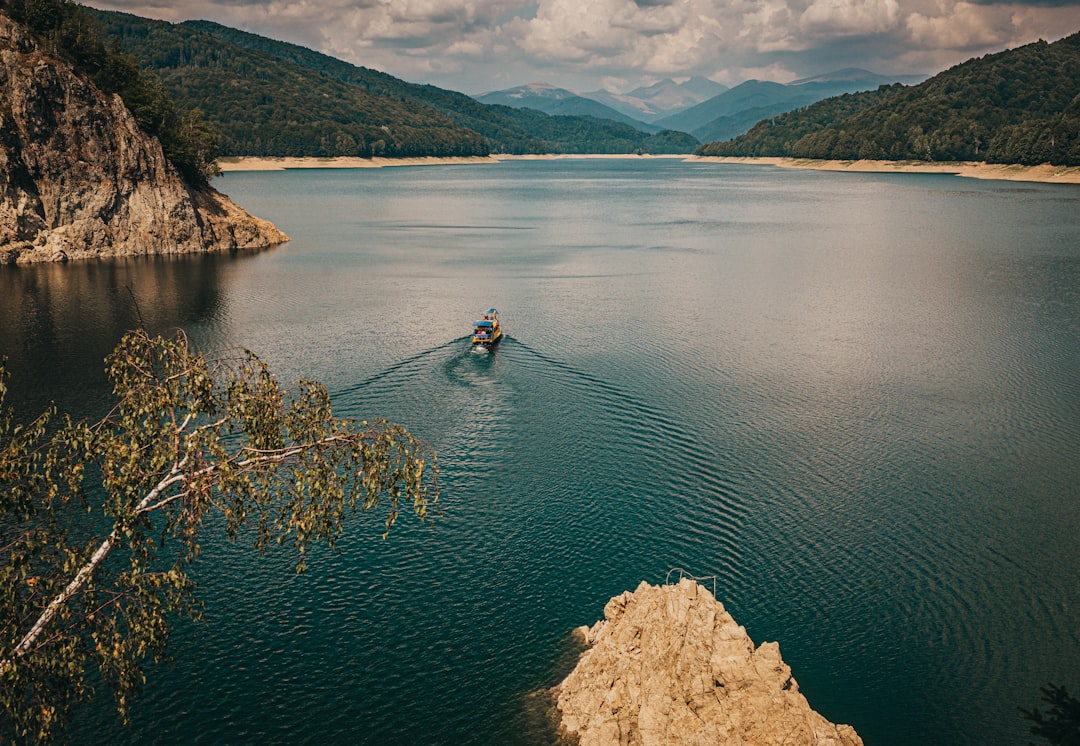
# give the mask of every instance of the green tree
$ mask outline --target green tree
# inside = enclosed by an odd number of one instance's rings
[[[199,609],[188,567],[199,553],[199,537],[208,521],[221,527],[229,539],[248,538],[260,552],[275,544],[291,544],[298,553],[297,572],[304,570],[306,549],[315,541],[335,546],[347,515],[386,503],[385,531],[389,533],[403,501],[423,520],[438,498],[437,465],[419,442],[398,425],[350,421],[333,417],[327,391],[317,383],[302,380],[295,391],[284,391],[261,360],[247,351],[212,357],[193,350],[182,332],[170,340],[136,331],[125,336],[106,362],[117,404],[98,423],[76,422],[50,411],[28,424],[16,424],[5,405],[6,372],[0,367],[0,546],[5,557],[0,578],[0,740],[44,741],[61,733],[72,703],[91,696],[97,679],[113,690],[119,715],[126,721],[131,702],[145,680],[144,664],[163,658],[173,622],[182,615],[198,617]]]
[[[1080,746],[1080,700],[1069,695],[1065,687],[1052,684],[1041,688],[1042,699],[1049,707],[1045,715],[1037,707],[1031,710],[1021,709],[1021,714],[1023,718],[1032,722],[1030,732],[1034,735],[1044,738],[1053,746]]]
[[[219,147],[217,135],[199,109],[179,110],[155,72],[140,67],[135,57],[122,53],[116,43],[106,48],[100,26],[84,7],[70,0],[0,0],[0,9],[25,26],[49,52],[67,59],[76,70],[89,76],[98,87],[107,94],[118,93],[143,131],[158,138],[167,157],[188,184],[196,187],[206,185],[219,171],[216,162]]]

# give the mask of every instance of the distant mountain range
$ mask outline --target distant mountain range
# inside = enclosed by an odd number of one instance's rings
[[[1080,165],[1080,32],[1052,43],[1039,42],[964,62],[914,86],[892,85],[869,91],[838,96],[759,122],[746,133],[728,141],[705,144],[698,152],[704,155],[759,156],[785,156],[820,159],[869,159],[946,161],[983,161],[993,163]]]
[[[219,133],[221,155],[304,156],[447,156],[498,153],[690,153],[701,143],[685,133],[663,131],[645,132],[628,124],[592,116],[553,116],[537,111],[481,104],[467,95],[427,85],[413,84],[300,47],[201,20],[174,24],[122,13],[88,10],[122,50],[156,73],[180,108],[201,110]]]
[[[876,89],[880,86],[895,83],[915,83],[923,81],[925,76],[883,76],[865,70],[851,68],[800,80],[787,84],[765,81],[749,80],[702,103],[656,122],[660,126],[690,133],[702,141],[727,139],[746,131],[758,121],[838,95]]]
[[[532,109],[550,114],[569,114],[602,117],[630,124],[644,131],[671,130],[685,132],[702,141],[727,139],[746,131],[760,120],[840,94],[874,89],[880,86],[899,82],[909,84],[921,82],[926,76],[884,76],[856,68],[848,68],[786,84],[764,81],[751,80],[729,89],[705,78],[694,77],[680,84],[670,79],[621,95],[600,91],[579,94],[542,83],[530,84],[477,96],[477,100],[485,103]]]
[[[220,133],[221,155],[332,156],[482,155],[489,153],[690,153],[704,140],[714,141],[696,151],[707,154],[794,155],[801,157],[948,160],[989,160],[1007,163],[1080,163],[1080,33],[1051,44],[1043,42],[968,61],[927,80],[883,76],[859,69],[842,70],[785,84],[751,80],[729,89],[701,78],[663,82],[603,101],[542,84],[484,95],[492,104],[434,86],[413,84],[306,49],[205,21],[175,24],[90,9],[120,49],[157,73],[180,109],[200,109]]]
[[[535,83],[476,96],[476,100],[484,104],[533,109],[551,115],[587,116],[621,122],[644,132],[657,132],[664,128],[645,123],[614,108],[589,97],[576,94],[568,90],[541,83]]]
[[[625,94],[618,94],[603,90],[588,92],[580,94],[544,83],[533,83],[479,95],[474,98],[484,103],[535,109],[552,115],[565,114],[594,116],[627,123],[644,131],[654,132],[665,128],[652,123],[657,120],[698,104],[726,91],[728,87],[702,77],[693,77],[681,83],[667,79],[646,87],[640,87]]]
[[[586,93],[582,95],[606,104],[623,113],[649,123],[691,107],[723,93],[728,87],[698,75],[679,83],[671,79],[666,79],[649,86],[637,88],[625,94],[615,94],[602,90]]]

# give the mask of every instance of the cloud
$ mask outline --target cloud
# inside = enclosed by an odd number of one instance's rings
[[[973,4],[980,5],[996,5],[1001,4],[1024,8],[1075,8],[1080,7],[1080,0],[1025,0],[1021,3],[1010,2],[1010,0],[973,0]],[[1066,27],[1066,33],[1070,30],[1076,32],[1076,27]],[[1070,14],[1070,17],[1075,18],[1075,14]]]
[[[932,73],[973,56],[1044,38],[1050,41],[1080,29],[1080,0],[220,0],[218,0],[90,0],[95,6],[173,21],[203,18],[315,49],[416,82],[428,82],[472,93],[541,80],[576,90],[591,90],[620,81],[625,90],[665,77],[707,76],[730,84],[765,74],[793,78],[855,65],[883,73]]]
[[[1002,6],[979,6],[966,2],[958,2],[945,14],[934,17],[916,13],[910,14],[905,22],[913,43],[923,48],[974,49],[1001,42],[1004,28],[1008,28],[1011,22],[1011,13],[1009,8]]]
[[[803,32],[816,36],[833,37],[855,35],[883,34],[895,28],[899,18],[899,5],[897,0],[815,0],[803,13],[799,19],[799,27]]]
[[[733,5],[742,5],[742,0],[735,0],[726,8],[714,0],[683,0],[679,2],[663,3],[628,0],[592,0],[584,4],[578,0],[540,0],[534,18],[519,23],[515,30],[518,46],[527,54],[549,62],[560,60],[588,66],[605,74],[617,74],[634,69],[645,75],[674,75],[700,71],[714,63],[720,50],[736,46],[734,27],[721,20]]]

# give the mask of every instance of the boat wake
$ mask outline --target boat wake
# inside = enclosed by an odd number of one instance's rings
[[[471,338],[467,335],[449,341],[406,358],[359,382],[333,393],[337,395],[349,395],[367,387],[432,355]]]
[[[661,577],[672,561],[699,574],[717,575],[726,586],[740,586],[745,569],[739,538],[750,512],[748,495],[752,493],[709,432],[698,432],[676,419],[667,409],[595,373],[589,372],[507,334],[497,350],[484,349],[463,336],[410,356],[334,394],[335,406],[351,416],[373,411],[403,424],[438,450],[444,486],[473,511],[519,510],[525,516],[541,510],[530,530],[530,541],[560,542],[575,536],[565,550],[582,568],[621,562],[628,556],[642,556],[636,577]],[[595,532],[598,510],[623,528]]]
[[[670,547],[702,574],[716,574],[729,584],[743,573],[737,536],[750,513],[750,496],[754,489],[737,477],[738,470],[728,464],[730,458],[705,438],[671,416],[666,409],[641,398],[602,377],[582,369],[507,335],[502,353],[511,364],[519,351],[562,375],[539,374],[532,378],[555,379],[574,390],[565,400],[576,402],[577,409],[589,411],[587,418],[605,441],[599,450],[621,454],[621,459],[633,472],[623,486],[630,499],[623,505],[628,514],[650,523],[670,522],[677,526],[671,531],[656,530],[656,536],[679,537],[680,548]],[[653,539],[651,553],[661,555],[668,549]],[[687,545],[703,552],[701,559],[685,554]],[[548,419],[557,418],[560,409],[557,405],[546,410]],[[582,414],[578,410],[573,419],[579,422]]]

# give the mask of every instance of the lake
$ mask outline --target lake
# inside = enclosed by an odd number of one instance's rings
[[[100,415],[108,403],[101,361],[127,327],[184,328],[204,350],[242,345],[257,352],[284,381],[308,376],[327,384],[339,415],[399,420],[439,451],[445,513],[431,526],[404,517],[383,542],[379,515],[357,516],[336,552],[315,551],[305,575],[293,574],[294,557],[284,550],[261,556],[208,533],[196,573],[207,608],[203,623],[180,622],[171,646],[176,662],[153,668],[129,730],[117,725],[108,693],[80,712],[72,736],[77,742],[200,743],[535,744],[551,742],[531,693],[557,683],[574,659],[570,629],[600,619],[606,600],[645,581],[661,584],[672,568],[716,579],[717,596],[757,643],[776,639],[810,705],[834,722],[852,724],[868,744],[1016,744],[1029,738],[1017,708],[1038,705],[1040,685],[1080,685],[1080,187],[967,180],[944,175],[842,174],[672,160],[560,160],[468,166],[229,173],[214,185],[293,237],[293,242],[261,253],[0,269],[0,351],[11,359],[14,406],[26,415],[53,400],[80,415]],[[473,319],[497,306],[509,337],[491,354],[476,354],[466,338]]]

